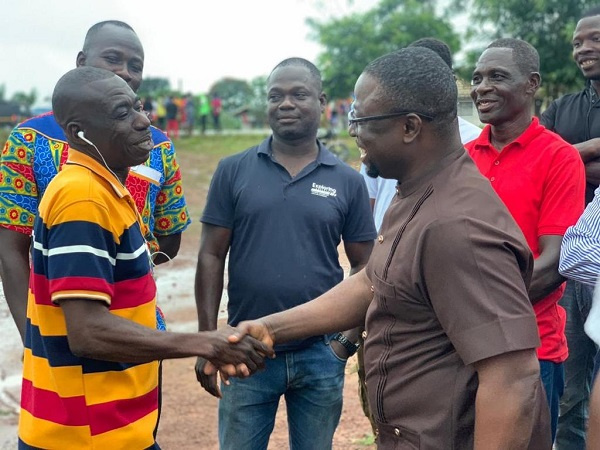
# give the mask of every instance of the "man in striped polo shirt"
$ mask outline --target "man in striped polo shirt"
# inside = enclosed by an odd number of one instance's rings
[[[137,449],[158,448],[153,434],[158,418],[158,360],[199,355],[234,375],[247,375],[262,365],[263,356],[271,352],[256,340],[233,346],[226,341],[229,332],[175,333],[156,331],[156,287],[151,272],[151,261],[144,237],[147,231],[131,195],[124,185],[130,167],[144,163],[153,147],[150,122],[142,110],[141,102],[123,79],[104,69],[82,67],[69,72],[58,81],[52,100],[56,119],[65,132],[70,147],[67,163],[49,185],[41,202],[35,223],[27,317],[19,434],[19,449],[46,448],[76,449],[113,447]]]

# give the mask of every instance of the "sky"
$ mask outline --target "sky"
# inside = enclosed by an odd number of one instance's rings
[[[287,57],[298,56],[314,61],[322,48],[309,38],[310,28],[305,24],[308,17],[324,19],[367,10],[378,4],[376,0],[233,0],[32,0],[3,0],[0,18],[0,86],[4,85],[6,99],[19,91],[30,92],[34,87],[38,95],[37,105],[48,105],[56,81],[74,66],[88,28],[101,20],[117,19],[126,22],[135,29],[145,49],[144,77],[162,77],[170,79],[172,89],[196,93],[207,91],[213,83],[224,77],[230,77],[247,80],[269,73],[276,64]]]

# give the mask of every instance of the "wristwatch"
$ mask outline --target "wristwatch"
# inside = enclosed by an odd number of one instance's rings
[[[338,333],[333,336],[333,339],[337,341],[344,346],[348,353],[348,357],[354,355],[361,345],[357,344],[356,344],[350,341],[346,336],[341,333]]]

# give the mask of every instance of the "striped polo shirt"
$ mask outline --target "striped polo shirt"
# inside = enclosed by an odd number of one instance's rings
[[[70,352],[64,315],[59,303],[62,299],[81,298],[105,303],[111,313],[150,328],[156,328],[156,286],[152,277],[147,246],[143,237],[144,227],[131,196],[114,175],[93,159],[74,149],[70,149],[67,163],[49,185],[41,202],[34,226],[31,273],[29,291],[19,431],[19,448],[53,448],[70,449],[93,448],[152,448],[155,444],[153,433],[158,417],[158,362],[140,364],[118,363],[79,357]]]

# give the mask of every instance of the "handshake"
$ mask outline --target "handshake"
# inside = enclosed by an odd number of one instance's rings
[[[206,357],[198,357],[195,367],[196,377],[205,390],[214,396],[220,398],[222,394],[217,382],[217,373],[219,373],[223,383],[228,384],[228,377],[247,377],[264,367],[264,361],[266,357],[274,358],[275,354],[273,349],[274,341],[274,334],[266,322],[257,320],[242,322],[235,328],[229,326],[213,331],[199,333],[204,334],[212,348]]]

